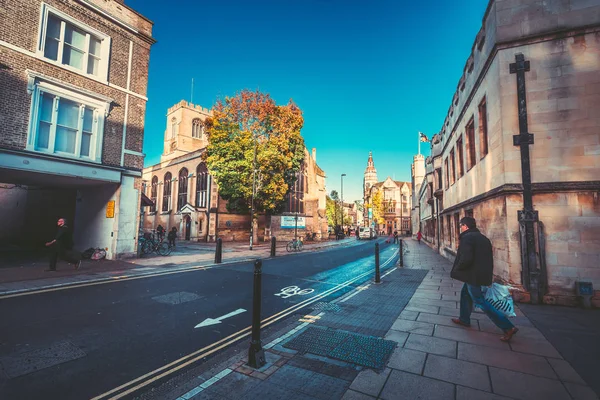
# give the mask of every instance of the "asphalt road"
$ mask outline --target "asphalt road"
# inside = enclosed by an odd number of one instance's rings
[[[250,326],[251,320],[253,269],[252,263],[240,263],[201,270],[43,293],[0,300],[0,399],[86,399],[98,396]],[[262,295],[263,320],[339,285],[374,268],[374,241],[362,241],[350,246],[313,253],[300,253],[278,258],[263,260]],[[373,277],[369,274],[320,301],[330,301]],[[246,310],[212,325],[194,328],[208,318],[215,319],[240,309]],[[397,247],[381,241],[381,263],[392,256]],[[305,294],[281,295],[281,289],[292,286],[306,290]],[[294,310],[303,315],[310,310]]]

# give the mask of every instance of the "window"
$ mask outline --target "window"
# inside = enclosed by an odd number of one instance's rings
[[[151,186],[150,197],[153,203],[151,207],[151,211],[152,213],[156,212],[157,206],[156,208],[157,197],[158,181],[158,177],[154,175],[151,181]]]
[[[178,180],[178,191],[177,210],[179,211],[187,202],[188,178],[188,171],[186,168],[182,168],[179,173]]]
[[[198,165],[196,172],[196,207],[207,208],[207,201],[208,181],[209,177],[207,168],[205,163],[201,163],[203,164]]]
[[[487,116],[487,112],[486,99],[484,98],[480,104],[478,108],[479,114],[479,128],[480,150],[480,155],[482,159],[487,155],[488,151],[488,137]]]
[[[53,154],[96,162],[101,162],[101,145],[104,127],[105,111],[108,107],[108,103],[48,82],[30,73],[29,79],[30,83],[28,87],[32,94],[32,110],[27,148],[29,150]]]
[[[163,196],[162,212],[167,212],[171,210],[171,194],[172,174],[169,172],[167,172],[164,177]]]
[[[203,130],[204,127],[202,121],[197,118],[192,121],[192,137],[194,138],[198,138],[198,139],[202,138]]]
[[[449,215],[446,216],[447,235],[447,240],[449,245],[452,246],[453,237],[452,233],[451,216]]]
[[[106,80],[108,73],[108,62],[110,51],[110,37],[94,29],[43,3],[41,32],[38,49],[38,54],[49,60],[67,68],[83,74],[90,75]]]
[[[441,168],[437,168],[439,169],[436,169],[437,183],[437,188],[436,190],[442,189],[443,185],[442,184],[443,177],[442,179],[442,172]]]
[[[466,130],[466,135],[467,157],[467,170],[470,170],[476,163],[475,135],[473,118],[472,117],[467,125]]]
[[[446,174],[446,184],[445,186],[446,190],[449,186],[449,180],[450,182],[449,174],[449,166],[448,159],[447,157],[444,161],[444,166]]]
[[[304,164],[302,164],[300,170],[297,174],[297,178],[295,183],[292,187],[290,191],[287,196],[287,203],[285,209],[286,212],[301,213],[305,213],[304,206],[304,195],[305,191],[306,181],[304,174]]]
[[[458,159],[458,178],[462,177],[464,174],[464,168],[463,147],[463,142],[462,135],[458,138],[456,147],[457,151]]]
[[[453,148],[450,153],[451,171],[451,185],[455,183],[456,179],[456,168],[455,153]]]
[[[171,137],[173,140],[176,136],[177,121],[176,118],[172,118],[171,123]]]
[[[445,240],[444,223],[444,219],[442,215],[439,219],[439,223],[440,237],[440,242],[442,242]]]

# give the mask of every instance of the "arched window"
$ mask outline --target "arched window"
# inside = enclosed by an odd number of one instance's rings
[[[158,178],[157,176],[153,176],[151,182],[150,197],[153,203],[151,207],[151,212],[155,213],[157,208],[156,206],[157,198]]]
[[[177,210],[181,210],[181,209],[187,202],[188,178],[188,171],[186,168],[182,168],[179,173],[178,180],[178,191]]]
[[[171,123],[171,137],[173,140],[176,136],[177,121],[176,118],[172,118]]]
[[[162,210],[164,212],[170,211],[171,207],[171,186],[172,174],[169,172],[167,172],[164,177],[163,195],[163,199]]]
[[[202,138],[204,126],[202,121],[197,118],[192,121],[192,137],[195,138],[201,139]]]
[[[205,162],[198,165],[196,172],[197,176],[196,187],[196,207],[207,208],[208,190],[208,182],[209,176],[207,168]]]

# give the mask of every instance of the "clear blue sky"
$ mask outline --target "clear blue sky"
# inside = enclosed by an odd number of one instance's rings
[[[144,148],[147,166],[158,162],[162,151],[166,109],[182,99],[190,100],[192,77],[195,81],[194,102],[210,109],[216,99],[231,95],[244,88],[255,89],[270,93],[277,103],[286,103],[291,97],[304,112],[305,123],[302,133],[308,148],[317,147],[317,162],[327,173],[327,191],[340,190],[340,175],[344,172],[344,200],[362,199],[362,182],[369,151],[373,152],[379,180],[389,177],[410,182],[410,164],[417,149],[417,131],[424,131],[428,136],[440,130],[487,5],[487,0],[356,1],[352,0],[252,0],[186,1],[126,0],[126,4],[154,21],[154,37],[158,40],[151,52]],[[428,146],[422,146],[423,154],[428,154]]]

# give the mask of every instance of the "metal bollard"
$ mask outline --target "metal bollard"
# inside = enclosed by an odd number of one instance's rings
[[[216,244],[215,259],[214,263],[221,263],[222,261],[222,240],[221,238],[217,238]]]
[[[376,243],[375,246],[375,283],[380,283],[380,269],[379,250],[379,243]]]
[[[403,241],[404,240],[400,239],[399,244],[399,264],[402,268],[404,266],[403,255]]]
[[[254,284],[253,303],[252,326],[252,335],[248,355],[248,366],[258,369],[266,364],[265,355],[262,346],[260,338],[261,312],[261,286],[262,272],[261,270],[262,264],[261,260],[256,259],[254,263]]]
[[[275,257],[276,255],[276,237],[273,236],[271,239],[271,246],[270,255],[271,257]]]

